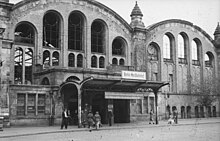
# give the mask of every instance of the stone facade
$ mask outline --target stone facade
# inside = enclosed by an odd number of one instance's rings
[[[106,82],[95,88],[83,88],[89,78],[108,80],[114,81],[121,79],[121,70],[146,72],[146,80],[157,82],[169,82],[170,86],[165,86],[161,88],[158,94],[158,115],[159,119],[168,118],[170,111],[172,114],[172,108],[176,108],[179,112],[179,117],[183,118],[204,117],[219,116],[220,107],[219,100],[219,93],[212,91],[211,93],[216,100],[206,107],[196,101],[205,95],[197,93],[197,89],[206,86],[206,82],[213,84],[214,90],[219,85],[220,81],[219,76],[220,63],[219,38],[220,40],[219,26],[217,27],[214,40],[204,31],[199,27],[187,21],[176,19],[166,20],[147,27],[146,28],[142,20],[143,15],[137,3],[131,13],[131,23],[129,24],[111,9],[96,1],[92,0],[24,0],[16,4],[11,4],[7,1],[0,1],[0,30],[5,29],[1,34],[0,45],[0,60],[2,63],[0,70],[1,79],[0,88],[1,114],[9,117],[11,125],[34,125],[47,124],[49,117],[54,116],[56,125],[60,123],[60,114],[65,104],[75,106],[73,111],[70,109],[71,114],[81,122],[81,111],[87,102],[92,105],[93,110],[101,110],[104,124],[107,119],[107,110],[111,110],[113,106],[118,106],[123,109],[129,110],[121,116],[119,111],[115,111],[115,118],[116,122],[128,122],[140,120],[149,120],[149,110],[155,109],[155,97],[154,93],[143,89],[138,92],[131,92],[143,97],[135,99],[133,98],[129,99],[130,92],[122,87],[119,91],[123,94],[126,92],[124,99],[116,98],[109,99],[105,98],[105,92],[118,84],[114,83]],[[69,25],[72,24],[76,27],[76,23],[81,25],[75,29]],[[73,35],[70,36],[70,31],[76,33],[79,38]],[[120,117],[124,117],[129,120],[123,121]],[[183,48],[179,47],[182,39]],[[76,92],[76,97],[69,95]],[[164,35],[169,41],[165,42]],[[25,33],[31,36],[20,35]],[[103,47],[101,51],[97,47]],[[72,60],[70,55],[75,56]],[[99,85],[98,81],[93,81]],[[125,85],[130,85],[127,81]],[[73,38],[73,42],[69,41]],[[51,44],[47,43],[51,40]],[[68,98],[71,99],[68,103]]]

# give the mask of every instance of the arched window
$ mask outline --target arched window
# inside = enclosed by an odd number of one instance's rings
[[[34,29],[30,24],[26,23],[22,23],[20,24],[16,27],[14,35],[15,35],[15,43],[21,43],[34,45],[34,41],[35,37]]]
[[[156,45],[157,47],[156,43],[152,43],[148,46],[147,50],[148,52],[148,56],[149,60],[157,61],[158,59],[158,53],[157,49]]]
[[[57,52],[53,52],[52,65],[53,66],[59,66],[59,53]]]
[[[214,57],[212,53],[211,52],[207,52],[205,55],[205,66],[208,67],[213,67],[213,63]]]
[[[43,54],[43,65],[46,67],[50,66],[50,52],[48,51],[44,51]]]
[[[124,59],[120,59],[119,61],[119,65],[124,66],[125,64],[125,63]]]
[[[32,74],[33,60],[33,53],[32,49],[27,48],[26,50],[25,48],[25,84],[31,84],[32,82]]]
[[[41,83],[41,85],[50,85],[49,79],[47,77],[43,78],[43,79]]]
[[[120,38],[117,38],[113,40],[112,47],[112,55],[124,55],[125,53],[125,45],[124,41]]]
[[[187,45],[188,38],[186,34],[184,33],[180,33],[178,36],[178,57],[179,63],[184,64],[188,63],[187,62],[187,47],[188,43]]]
[[[99,60],[99,68],[104,68],[105,66],[105,58],[104,57],[100,57]]]
[[[192,53],[192,64],[195,65],[200,65],[200,54],[201,42],[197,39],[193,39],[192,42],[191,46],[192,50],[191,49]]]
[[[118,65],[118,60],[115,58],[112,59],[112,64],[114,65]]]
[[[56,48],[60,48],[60,19],[58,15],[54,12],[51,11],[49,12],[44,15],[43,22],[43,46],[47,47]]]
[[[68,57],[68,66],[71,67],[75,67],[75,55],[72,53],[70,53]]]
[[[14,64],[14,78],[15,84],[22,84],[22,80],[23,68],[23,52],[22,48],[17,48],[15,49]]]
[[[76,13],[71,13],[69,17],[68,24],[68,49],[77,50],[82,50],[82,46],[83,30],[83,20],[82,16],[78,13],[74,12]]]
[[[81,80],[77,77],[75,76],[71,76],[67,78],[66,81],[67,82],[75,81],[79,81]]]
[[[82,68],[83,66],[83,55],[82,54],[78,54],[77,57],[77,67]]]
[[[91,67],[93,68],[97,68],[97,57],[96,56],[92,56],[91,61]]]
[[[170,36],[168,33],[164,35],[163,38],[163,55],[164,61],[168,62],[172,62],[173,57],[172,59],[172,53],[173,41],[171,39],[175,39],[173,37],[171,38],[171,34]]]
[[[92,23],[91,32],[91,51],[94,53],[104,53],[105,41],[105,35],[106,37],[105,33],[105,31],[106,33],[104,24],[100,21],[95,21]]]

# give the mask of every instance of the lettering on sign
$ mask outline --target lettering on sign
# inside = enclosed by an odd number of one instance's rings
[[[125,79],[135,79],[142,80],[146,80],[146,73],[144,72],[128,71],[122,71],[122,78]]]

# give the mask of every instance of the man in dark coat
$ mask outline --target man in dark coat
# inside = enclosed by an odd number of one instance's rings
[[[112,126],[112,121],[113,115],[112,110],[109,110],[108,113],[108,120],[109,126]]]
[[[68,126],[68,113],[66,107],[62,113],[62,119],[61,128],[62,130],[64,125],[66,130]]]

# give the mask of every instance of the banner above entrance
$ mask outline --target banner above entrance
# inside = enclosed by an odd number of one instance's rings
[[[144,98],[143,94],[139,93],[135,93],[123,92],[105,92],[105,99],[143,99]]]
[[[121,75],[123,79],[131,79],[142,80],[146,80],[146,72],[142,72],[132,71],[122,71],[122,75]]]

